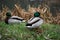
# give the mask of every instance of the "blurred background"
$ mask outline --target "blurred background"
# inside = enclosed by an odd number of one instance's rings
[[[60,0],[0,0],[0,12],[1,14],[0,15],[2,14],[6,14],[7,11],[10,10],[12,12],[13,15],[17,15],[22,17],[22,13],[26,14],[25,13],[30,13],[32,15],[31,13],[35,12],[35,11],[38,11],[43,14],[42,12],[44,12],[44,15],[45,15],[43,18],[43,19],[45,18],[46,19],[46,17],[45,16],[47,16],[46,13],[48,13],[50,16],[51,17],[51,15],[54,17],[55,17],[54,21],[56,19],[58,19],[57,15],[59,15],[60,16]],[[27,20],[30,18],[30,15],[29,18]],[[20,11],[21,9],[22,11]],[[46,9],[46,8],[48,8]],[[28,14],[27,15],[28,16]],[[45,12],[44,11],[45,11]],[[46,12],[47,11],[47,12]],[[19,15],[18,14],[19,14]],[[32,17],[32,16],[31,17]],[[0,17],[1,18],[1,17]],[[4,18],[3,19],[4,19]],[[51,18],[50,19],[51,19]]]
[[[59,9],[60,5],[59,2],[60,4],[60,0],[0,0],[0,6],[1,4],[0,8],[1,10],[1,6],[4,7],[5,5],[9,7],[9,8],[13,8],[15,3],[19,3],[22,7],[22,8],[26,8],[30,3],[31,7],[33,4],[35,7],[43,3],[44,4],[46,4],[51,7],[51,6],[58,7]]]
[[[6,6],[5,5],[9,7],[11,10],[14,6],[14,4],[19,3],[19,6],[20,4],[22,8],[27,9],[28,4],[29,5],[33,6],[33,4],[35,8],[36,7],[39,5],[44,4],[48,5],[51,9],[53,8],[57,10],[60,9],[60,3],[59,5],[60,1],[60,0],[0,0],[0,9],[1,11],[2,7]]]

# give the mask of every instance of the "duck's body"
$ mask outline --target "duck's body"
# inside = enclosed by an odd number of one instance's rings
[[[36,28],[40,26],[43,22],[44,21],[40,18],[38,17],[34,17],[29,20],[28,21],[28,22],[26,26],[29,28]]]
[[[20,17],[16,16],[13,16],[9,18],[8,17],[5,19],[5,23],[9,24],[16,23],[20,23],[24,21],[24,19]]]
[[[6,24],[10,24],[17,23],[25,22],[26,21],[22,18],[17,16],[9,16],[10,14],[6,17],[5,22]]]

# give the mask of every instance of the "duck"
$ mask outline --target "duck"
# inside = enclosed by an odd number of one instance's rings
[[[40,17],[40,13],[39,12],[35,12],[34,15],[35,16],[31,18],[27,21],[26,26],[27,28],[31,29],[35,28],[39,28],[43,23],[43,19]]]
[[[10,12],[7,12],[6,15],[5,22],[6,24],[10,24],[19,23],[24,22],[26,21],[22,18],[17,16],[12,16]]]

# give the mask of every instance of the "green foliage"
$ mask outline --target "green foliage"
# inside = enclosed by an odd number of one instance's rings
[[[34,31],[29,31],[31,30],[27,29],[25,25],[27,23],[14,24],[10,24],[8,25],[3,22],[0,22],[0,40],[44,40],[48,39],[49,40],[49,39],[56,40],[60,40],[60,25],[48,24],[43,24],[41,27],[42,30],[43,28],[43,33],[39,34],[38,34]]]

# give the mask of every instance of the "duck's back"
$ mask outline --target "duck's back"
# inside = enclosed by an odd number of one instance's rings
[[[21,23],[23,19],[23,18],[16,16],[12,16],[8,21],[8,23]]]
[[[32,23],[32,26],[28,26],[30,25],[26,26],[30,28],[35,28],[40,26],[41,24],[42,26],[43,21],[44,20],[38,17],[34,17],[36,18],[31,18],[28,22],[29,24]]]
[[[23,18],[17,16],[13,16],[10,18],[14,18],[23,19]]]
[[[28,19],[28,23],[31,23],[36,22],[34,21],[41,19],[38,17],[35,17],[31,18],[29,21]]]

